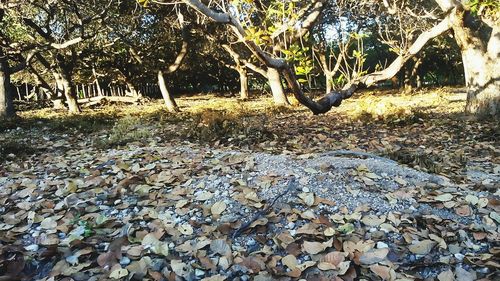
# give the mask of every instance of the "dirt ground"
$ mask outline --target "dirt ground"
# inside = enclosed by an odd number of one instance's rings
[[[22,119],[2,125],[0,159],[0,280],[42,280],[71,278],[75,280],[300,280],[495,280],[499,276],[498,244],[500,164],[497,120],[474,120],[461,114],[465,98],[454,89],[441,89],[404,95],[393,92],[367,93],[324,115],[314,116],[298,105],[287,108],[275,108],[265,97],[242,102],[210,95],[177,99],[183,113],[175,115],[164,112],[160,102],[150,102],[137,106],[110,105],[86,110],[80,117],[45,109],[20,112]]]

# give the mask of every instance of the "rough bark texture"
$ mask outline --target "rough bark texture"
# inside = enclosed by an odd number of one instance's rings
[[[0,49],[0,118],[10,118],[15,116],[15,112],[13,102],[13,89],[10,82],[10,71],[7,59],[5,58]]]
[[[467,25],[466,20],[467,12],[458,8],[453,12],[452,24],[455,40],[461,50],[465,79],[468,92],[466,108],[466,112],[479,116],[493,116],[500,117],[500,72],[499,61],[500,53],[498,45],[500,42],[500,26],[493,27],[490,41],[488,45],[484,43],[472,28]]]
[[[285,94],[281,80],[280,73],[277,69],[269,67],[267,70],[267,76],[270,86],[273,97],[274,104],[276,105],[283,106],[288,105],[290,104]]]
[[[168,91],[162,71],[160,71],[162,70],[158,71],[158,85],[159,85],[162,96],[168,111],[171,112],[178,112],[180,111],[175,101],[169,91]]]
[[[74,113],[80,113],[81,111],[77,101],[77,96],[76,89],[74,85],[70,74],[66,73],[61,73],[60,76],[65,98],[68,106],[69,112]]]
[[[62,78],[60,74],[56,72],[53,72],[53,74],[55,82],[55,95],[54,95],[52,100],[54,109],[63,109],[65,108],[64,103],[64,87]]]

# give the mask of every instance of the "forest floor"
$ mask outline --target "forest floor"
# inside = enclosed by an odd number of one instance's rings
[[[42,280],[70,278],[77,280],[133,279],[138,280],[412,280],[498,280],[499,261],[500,185],[500,130],[498,120],[477,121],[461,114],[466,97],[457,89],[437,89],[402,95],[394,92],[365,93],[324,115],[314,116],[302,107],[275,108],[266,97],[244,101],[210,95],[181,98],[177,100],[182,112],[178,114],[167,113],[158,100],[135,106],[109,105],[88,109],[78,116],[46,109],[20,111],[20,119],[0,124],[0,280]]]

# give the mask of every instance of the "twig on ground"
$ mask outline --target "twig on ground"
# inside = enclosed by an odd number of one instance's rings
[[[232,238],[233,239],[237,238],[240,234],[248,228],[249,228],[252,223],[256,221],[262,216],[267,214],[278,200],[279,199],[294,189],[296,189],[297,186],[295,178],[291,178],[286,189],[281,193],[276,196],[267,207],[262,210],[258,212],[248,221],[242,225],[233,233]]]
[[[363,157],[364,158],[369,158],[376,159],[382,161],[397,164],[399,163],[395,161],[388,158],[383,157],[369,153],[363,152],[354,151],[346,150],[338,150],[334,151],[328,152],[322,155],[327,156],[354,156],[359,158]]]

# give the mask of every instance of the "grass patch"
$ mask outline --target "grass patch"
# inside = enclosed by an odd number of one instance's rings
[[[139,141],[142,141],[151,137],[152,135],[150,126],[147,125],[142,118],[138,117],[130,116],[125,117],[118,120],[111,129],[107,138],[103,139],[98,139],[96,142],[96,146],[102,148],[106,148],[120,146],[125,145],[128,143]]]
[[[237,139],[244,143],[253,143],[263,139],[267,139],[273,137],[271,133],[265,128],[266,120],[266,115],[257,115],[247,111],[230,112],[217,110],[213,110],[209,109],[192,115],[183,135],[187,136],[188,138],[206,142],[221,141]]]

